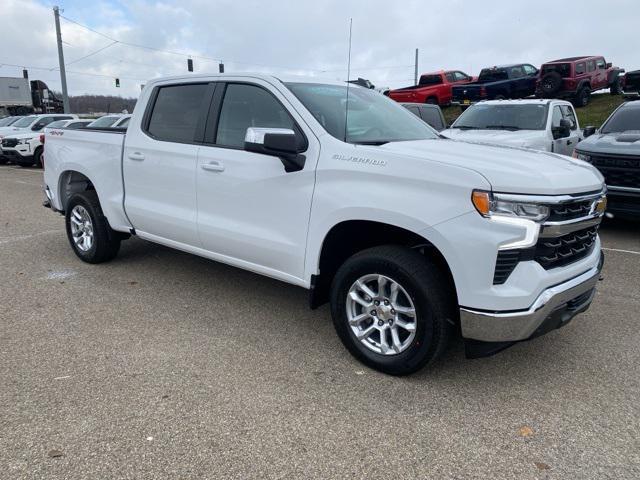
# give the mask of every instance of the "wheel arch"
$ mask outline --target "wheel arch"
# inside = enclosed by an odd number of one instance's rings
[[[415,249],[425,256],[430,258],[441,268],[450,287],[457,300],[455,281],[450,266],[443,253],[430,240],[410,229],[400,226],[373,220],[343,220],[331,227],[324,236],[318,252],[315,258],[314,273],[311,277],[310,304],[311,308],[317,308],[328,301],[330,288],[335,274],[344,261],[354,254],[368,248],[384,245],[400,245]]]
[[[62,172],[59,177],[58,184],[58,196],[62,211],[65,211],[69,200],[73,194],[89,190],[96,190],[92,180],[85,174],[77,170],[68,169]]]

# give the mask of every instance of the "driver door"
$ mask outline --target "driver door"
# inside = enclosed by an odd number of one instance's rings
[[[198,150],[196,175],[198,206],[197,224],[202,247],[220,260],[281,279],[292,281],[303,278],[305,249],[319,147],[317,139],[292,108],[288,108],[288,101],[270,85],[258,80],[218,83],[209,113],[205,142]],[[302,145],[307,145],[305,167],[299,171],[287,173],[280,159],[276,156],[246,151],[243,144],[248,127],[286,128],[295,130]]]
[[[564,155],[571,156],[576,145],[581,140],[581,136],[577,126],[577,122],[572,107],[565,105],[554,105],[552,115],[552,122],[553,148],[553,152]],[[560,123],[563,119],[567,120],[573,125],[567,130],[561,130]]]

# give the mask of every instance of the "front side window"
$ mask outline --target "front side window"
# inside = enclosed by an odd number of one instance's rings
[[[347,87],[342,85],[306,83],[287,83],[286,85],[298,99],[330,135],[346,143],[380,145],[388,142],[433,139],[439,138],[425,123],[399,104],[385,96],[371,90],[351,86],[348,91],[348,110],[347,106]]]
[[[445,74],[448,82],[455,82],[455,76],[453,72],[449,72]]]
[[[563,118],[563,115],[561,110],[559,106],[554,106],[553,110],[552,121],[552,126],[551,124],[552,129],[558,128],[560,127],[560,123]]]
[[[571,130],[576,130],[577,128],[577,123],[575,115],[573,109],[567,105],[561,105],[560,108],[562,112],[563,116],[563,118],[571,122]]]
[[[219,118],[216,140],[216,145],[243,148],[246,132],[249,127],[282,128],[295,130],[295,123],[287,111],[271,93],[255,85],[239,84],[229,84],[226,89]]]
[[[525,72],[525,74],[529,76],[534,75],[538,73],[537,69],[531,65],[524,65],[523,68]]]
[[[149,120],[147,132],[158,140],[181,143],[191,143],[195,141],[196,129],[208,86],[207,84],[189,84],[185,85],[174,85],[159,88]]]
[[[519,67],[512,67],[510,70],[510,74],[511,78],[521,78],[525,76],[525,74],[522,68],[523,67],[517,66]]]
[[[453,124],[451,128],[466,129],[514,130],[545,130],[547,115],[548,110],[546,105],[536,104],[506,104],[502,105],[496,104],[482,104],[481,103],[473,106],[465,111]]]
[[[604,59],[600,59],[596,60],[597,69],[606,69],[606,63]]]
[[[462,72],[457,71],[455,72],[454,72],[456,80],[459,81],[465,81],[470,79],[469,76],[468,76]]]

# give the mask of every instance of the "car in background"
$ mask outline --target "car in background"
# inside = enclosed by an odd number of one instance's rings
[[[106,115],[99,118],[90,123],[87,127],[90,128],[126,128],[130,119],[131,115],[129,114],[115,114],[111,115]]]
[[[526,99],[522,100],[499,100],[480,102],[465,110],[448,129],[441,132],[444,136],[453,139],[479,143],[505,145],[557,153],[564,155],[571,155],[576,145],[583,137],[574,109],[570,102],[559,100]]]
[[[574,153],[574,157],[588,162],[598,169],[604,177],[608,191],[608,212],[618,216],[632,218],[640,220],[640,102],[626,102],[619,106],[604,123],[600,129],[593,127],[586,127],[584,133],[586,138],[577,145]]]
[[[439,132],[443,130],[447,127],[446,121],[442,112],[442,111],[438,105],[428,104],[405,103],[401,103],[401,105]]]
[[[630,99],[636,99],[640,98],[640,70],[634,70],[626,73],[623,78],[622,83],[622,92],[625,98]]]
[[[388,96],[399,103],[427,103],[444,106],[450,104],[452,99],[452,87],[455,85],[465,84],[474,81],[472,77],[461,71],[457,70],[443,71],[429,73],[421,75],[418,85],[406,87],[389,91]]]
[[[479,101],[497,99],[514,99],[532,96],[535,92],[538,71],[532,64],[516,64],[497,66],[482,69],[476,81],[463,85],[457,85],[452,87],[453,104],[461,105],[463,108]]]
[[[2,163],[11,162],[24,167],[33,166],[41,167],[41,158],[43,150],[43,146],[40,133],[47,126],[59,120],[71,120],[78,121],[78,116],[74,114],[43,114],[25,117],[14,124],[15,128],[14,130],[4,134],[1,141],[1,153]]]
[[[60,120],[53,122],[46,127],[49,128],[62,128],[75,129],[84,128],[95,120],[89,119],[68,119],[66,120]]]
[[[560,59],[545,63],[541,66],[540,75],[536,87],[536,96],[540,98],[559,98],[571,100],[576,107],[585,107],[588,103],[592,92],[608,88],[613,96],[621,93],[621,81],[624,70],[606,62],[605,58],[601,56],[580,56]]]
[[[21,116],[10,116],[0,119],[0,128],[10,126],[23,117]]]

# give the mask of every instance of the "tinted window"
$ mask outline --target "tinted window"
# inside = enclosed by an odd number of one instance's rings
[[[597,69],[604,69],[606,68],[606,64],[604,60],[605,59],[600,59],[596,60]]]
[[[445,74],[448,82],[455,82],[455,78],[454,73],[450,72]]]
[[[465,74],[462,72],[456,71],[457,72],[454,72],[455,78],[458,82],[459,81],[469,80],[469,77]]]
[[[119,128],[127,128],[130,121],[131,117],[128,117],[123,120],[116,126]]]
[[[521,78],[525,76],[524,69],[520,66],[516,67],[512,67],[510,70],[510,77],[513,78]]]
[[[526,75],[533,75],[537,74],[537,69],[531,65],[524,65],[523,68],[525,72]]]
[[[415,115],[419,117],[420,117],[420,113],[418,107],[416,106],[410,105],[412,106],[406,106],[405,104],[405,108]]]
[[[592,60],[587,62],[587,71],[590,72],[595,71],[596,67],[595,65],[595,61]]]
[[[585,73],[585,63],[577,63],[575,67],[575,71],[576,75],[579,75]]]
[[[565,119],[570,121],[572,125],[571,130],[576,130],[577,128],[577,123],[575,115],[573,109],[567,105],[561,105],[560,108]]]
[[[623,132],[631,130],[640,130],[640,108],[627,106],[620,108],[614,112],[601,129],[601,133]]]
[[[483,69],[480,74],[477,81],[481,83],[488,82],[506,80],[508,79],[508,72],[504,69],[498,69],[493,68],[489,69]]]
[[[551,64],[543,65],[541,71],[541,75],[543,76],[547,74],[552,72],[556,72],[560,74],[564,78],[571,76],[571,65],[568,63],[562,63],[558,64]]]
[[[238,84],[231,84],[227,86],[219,118],[216,144],[233,147],[243,147],[247,128],[252,127],[265,127],[294,129],[294,122],[286,110],[271,93],[257,86]]]
[[[440,84],[442,83],[442,79],[440,75],[424,75],[422,76],[421,76],[419,81],[419,85],[435,85]]]
[[[435,129],[439,131],[445,128],[442,118],[438,109],[434,108],[424,107],[420,108],[422,119]]]
[[[543,130],[546,125],[547,114],[548,110],[546,105],[540,104],[484,104],[480,103],[473,106],[465,111],[453,124],[451,128],[472,129],[520,130],[518,129],[535,130]]]
[[[159,88],[150,118],[147,131],[158,140],[187,143],[194,142],[196,129],[208,84],[188,84],[163,87]]]
[[[354,143],[379,144],[396,141],[431,139],[438,138],[430,128],[399,104],[388,98],[373,91],[360,88],[350,88],[348,103],[349,107],[347,116],[346,87],[342,85],[299,83],[287,83],[286,85],[303,104],[328,133],[339,140]],[[349,126],[345,132],[345,119]]]

